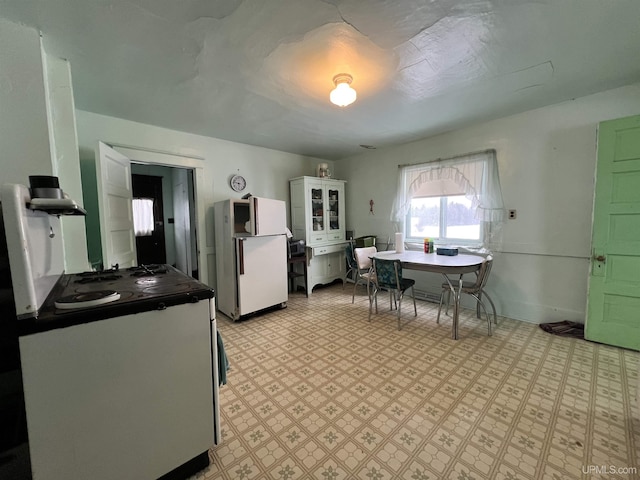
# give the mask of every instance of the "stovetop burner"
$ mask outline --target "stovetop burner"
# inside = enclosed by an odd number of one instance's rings
[[[82,277],[91,277],[96,276],[111,275],[116,274],[119,272],[119,268],[116,266],[115,268],[93,271],[87,271],[74,274],[74,275]]]
[[[123,277],[120,275],[110,274],[104,275],[106,274],[101,274],[97,272],[87,272],[78,275],[83,278],[74,281],[74,283],[85,284],[89,283],[93,283],[106,282],[116,280]],[[95,273],[97,275],[89,275]]]
[[[131,276],[139,277],[144,276],[152,276],[162,274],[166,274],[168,270],[167,270],[166,266],[158,264],[151,264],[149,265],[142,265],[128,268],[127,271],[131,272]]]
[[[118,292],[111,290],[98,290],[100,291],[83,292],[63,297],[56,300],[54,304],[56,308],[65,310],[72,309],[92,307],[115,301],[121,298]]]
[[[77,278],[73,283],[81,284],[85,284],[105,282],[112,282],[121,278],[122,278],[121,271],[118,266],[113,268],[104,270],[83,272],[75,274]],[[136,277],[154,276],[168,273],[166,266],[158,264],[151,264],[149,265],[143,265],[127,268],[126,270],[131,276]]]

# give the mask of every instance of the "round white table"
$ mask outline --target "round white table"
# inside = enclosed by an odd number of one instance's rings
[[[453,256],[439,255],[435,253],[426,254],[420,251],[413,251],[395,252],[379,252],[371,258],[378,258],[388,260],[399,260],[403,268],[442,274],[450,288],[454,298],[454,307],[452,325],[452,339],[458,339],[458,327],[460,303],[460,298],[464,274],[478,271],[484,260],[483,256],[466,254],[460,254]],[[458,275],[458,281],[455,287],[448,275]]]

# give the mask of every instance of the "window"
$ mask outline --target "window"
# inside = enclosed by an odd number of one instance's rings
[[[472,206],[472,202],[463,195],[454,195],[450,196],[426,197],[412,197],[405,224],[405,237],[411,239],[424,238],[454,240],[465,243],[469,241],[477,243],[481,240],[481,222],[475,218],[475,212]]]
[[[153,199],[147,198],[133,198],[133,219],[135,236],[151,236],[154,230],[154,216],[153,211],[154,203]]]
[[[442,243],[489,246],[495,245],[498,228],[504,217],[504,209],[498,175],[495,151],[490,150],[453,158],[413,165],[400,166],[399,170],[397,195],[392,216],[398,227],[398,231],[404,231],[407,242],[421,243],[424,238],[428,237]]]

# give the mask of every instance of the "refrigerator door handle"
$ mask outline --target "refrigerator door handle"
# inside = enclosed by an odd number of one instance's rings
[[[240,238],[239,240],[238,238],[238,251],[239,269],[239,273],[240,275],[244,275],[244,243],[245,239],[244,238]]]
[[[259,230],[258,211],[258,200],[256,197],[252,197],[249,199],[250,205],[250,218],[251,224],[252,234],[256,236],[262,234]]]

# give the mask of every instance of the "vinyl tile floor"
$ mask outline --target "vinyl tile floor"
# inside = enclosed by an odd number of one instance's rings
[[[436,324],[437,304],[418,301],[418,316],[414,317],[410,297],[403,300],[403,327],[398,331],[395,315],[381,299],[379,313],[368,320],[368,300],[362,287],[351,304],[352,285],[336,284],[316,289],[308,299],[301,291],[290,295],[288,307],[234,323],[220,314],[218,324],[231,365],[226,385],[221,387],[222,443],[210,450],[211,465],[193,479],[318,479],[322,480],[533,479],[640,479],[640,421],[635,397],[640,353],[546,333],[536,325],[501,317],[489,338],[486,323],[475,318],[475,311],[461,311],[460,338],[452,341],[450,316]]]

